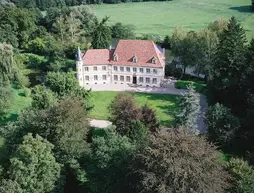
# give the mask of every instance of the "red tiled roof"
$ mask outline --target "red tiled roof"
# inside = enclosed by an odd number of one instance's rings
[[[120,40],[115,50],[101,49],[91,49],[86,52],[83,57],[83,61],[85,65],[91,65],[110,64],[115,65],[113,64],[128,66],[133,66],[156,67],[163,67],[165,64],[165,58],[164,56],[153,42],[149,40]],[[113,58],[113,54],[116,54],[118,58],[118,61],[114,61]],[[136,56],[137,58],[137,63],[133,63],[133,57]],[[152,63],[152,58],[154,57],[157,59],[155,64]]]

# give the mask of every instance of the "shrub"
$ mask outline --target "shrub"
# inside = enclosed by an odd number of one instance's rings
[[[190,81],[188,81],[178,80],[175,84],[175,88],[180,89],[187,89],[187,87],[189,84],[193,84],[194,87],[196,92],[203,93],[204,93],[206,86],[203,84],[198,83]]]
[[[26,97],[30,97],[31,93],[31,90],[29,88],[25,88],[24,91],[24,96]]]

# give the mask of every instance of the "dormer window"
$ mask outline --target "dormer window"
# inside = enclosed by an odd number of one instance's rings
[[[113,60],[116,61],[118,61],[118,57],[115,53],[113,56]]]
[[[137,56],[134,56],[133,58],[133,62],[136,63],[137,63],[138,59],[137,60]]]
[[[157,60],[156,57],[153,57],[152,59],[152,63],[155,64],[156,64]]]

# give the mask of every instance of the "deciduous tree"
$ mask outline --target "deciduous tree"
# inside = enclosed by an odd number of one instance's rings
[[[53,145],[39,136],[33,137],[31,133],[25,136],[24,135],[24,140],[22,144],[18,147],[17,151],[14,156],[10,160],[11,164],[10,169],[10,178],[18,183],[21,187],[24,192],[31,193],[36,193],[47,192],[51,191],[54,187],[55,182],[57,181],[60,175],[60,164],[56,162],[55,158],[52,152]]]

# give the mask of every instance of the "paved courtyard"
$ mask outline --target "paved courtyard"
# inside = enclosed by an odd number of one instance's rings
[[[158,87],[160,88],[152,87],[140,87],[130,86],[126,84],[94,84],[87,87],[85,87],[89,89],[91,88],[93,92],[94,91],[115,91],[134,92],[149,93],[166,94],[170,94],[181,95],[187,90],[181,89],[177,89],[174,87],[174,83],[173,81],[164,85],[164,87]],[[197,122],[198,129],[197,133],[206,133],[207,131],[206,127],[204,123],[204,115],[208,107],[205,95],[199,94],[200,98],[200,104],[201,108]],[[110,122],[106,120],[96,120],[92,119],[91,121],[90,119],[90,125],[94,127],[100,128],[104,128],[112,124]]]

